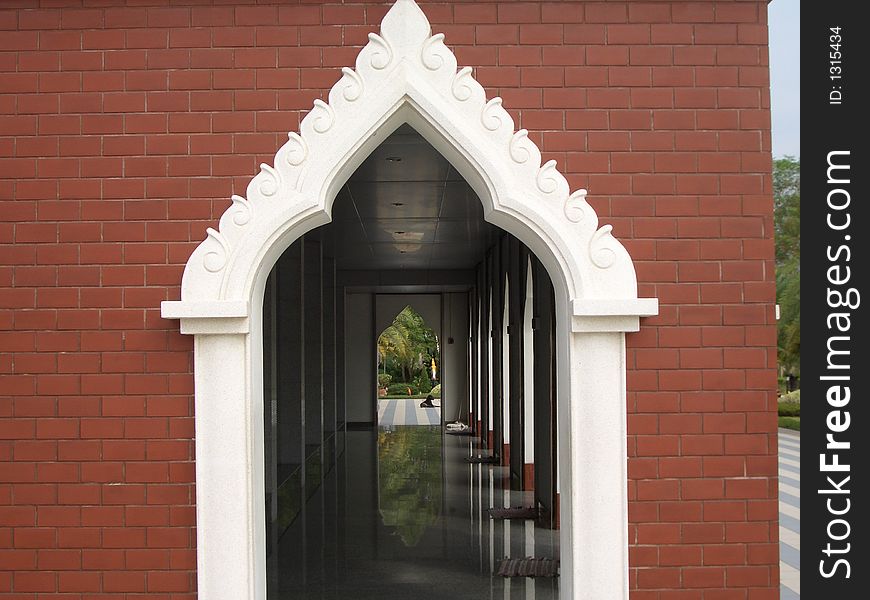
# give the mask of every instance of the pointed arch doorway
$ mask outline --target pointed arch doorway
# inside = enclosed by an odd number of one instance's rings
[[[639,317],[657,314],[656,299],[638,299],[635,272],[627,251],[599,223],[582,190],[571,193],[554,160],[541,165],[541,153],[524,130],[516,131],[499,98],[488,99],[468,67],[459,68],[441,33],[432,35],[427,18],[413,0],[398,0],[358,56],[355,69],[344,68],[326,103],[319,100],[275,157],[248,185],[246,197],[237,196],[203,243],[190,255],[182,280],[181,300],[162,303],[162,316],[181,320],[181,332],[194,335],[198,594],[208,600],[264,600],[265,592],[264,479],[262,309],[267,275],[282,252],[304,233],[330,221],[333,200],[341,186],[371,152],[398,126],[407,122],[452,163],[482,200],[486,220],[513,234],[536,254],[549,274],[555,288],[558,425],[562,543],[560,588],[565,598],[618,599],[628,598],[628,558],[624,333],[639,329]]]

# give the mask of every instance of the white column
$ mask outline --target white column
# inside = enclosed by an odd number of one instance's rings
[[[265,597],[265,573],[253,566],[265,564],[264,549],[263,456],[254,461],[252,447],[263,453],[263,404],[249,406],[244,399],[251,398],[250,358],[246,333],[229,334],[200,334],[195,336],[196,487],[198,596],[205,600],[244,600]],[[250,469],[253,464],[261,468]]]
[[[534,464],[535,445],[534,398],[534,332],[532,327],[534,294],[534,281],[533,281],[531,260],[529,260],[527,268],[527,279],[526,294],[523,318],[523,345],[522,349],[523,355],[523,373],[522,377],[523,387],[523,397],[524,449],[523,466],[525,474],[525,464]]]
[[[559,369],[560,380],[569,384],[570,403],[566,403],[560,389],[559,411],[568,418],[559,418],[559,455],[571,460],[560,459],[561,490],[562,564],[563,590],[570,590],[567,597],[592,600],[620,600],[628,598],[628,579],[625,567],[628,563],[625,367],[624,332],[569,332],[568,344],[559,344],[560,349],[568,349],[567,373]]]
[[[510,363],[510,337],[508,333],[510,321],[510,304],[509,283],[507,277],[505,277],[504,284],[504,302],[502,320],[501,344],[502,352],[501,364],[502,384],[502,444],[509,446],[511,442],[511,433],[510,378],[510,371],[512,366]],[[506,466],[510,467],[509,462]]]

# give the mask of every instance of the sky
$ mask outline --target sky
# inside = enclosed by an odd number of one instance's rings
[[[771,89],[772,133],[772,151],[774,159],[788,155],[800,158],[800,13],[799,0],[772,0],[768,6]]]

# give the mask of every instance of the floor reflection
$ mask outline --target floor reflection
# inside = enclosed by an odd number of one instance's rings
[[[464,459],[474,450],[470,437],[443,435],[440,426],[398,426],[367,431],[348,431],[345,450],[277,544],[277,551],[270,556],[268,574],[269,600],[354,598],[360,600],[397,598],[419,600],[440,599],[479,600],[488,598],[538,600],[558,599],[558,579],[502,578],[494,574],[502,557],[558,556],[558,532],[536,528],[531,521],[491,521],[484,511],[493,506],[514,506],[530,501],[521,494],[501,489],[505,468],[468,464]]]
[[[442,505],[442,442],[439,427],[419,427],[383,427],[378,431],[379,487],[379,511],[384,525],[393,529],[407,547],[417,546],[428,527],[436,523],[441,513]]]

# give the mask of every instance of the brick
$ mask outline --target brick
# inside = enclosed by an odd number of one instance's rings
[[[0,359],[7,399],[0,400],[0,457],[10,459],[0,491],[0,518],[23,523],[15,533],[0,529],[2,563],[46,578],[0,579],[0,587],[20,594],[189,595],[194,590],[192,341],[157,315],[160,300],[178,297],[182,267],[193,248],[262,161],[269,161],[284,135],[340,75],[381,19],[387,8],[326,2],[297,5],[73,8],[9,11],[0,17],[1,37],[3,80],[0,191],[6,199],[0,242],[13,243],[0,270],[6,331],[0,332],[0,346],[17,354]],[[633,595],[640,600],[757,600],[776,588],[775,470],[775,386],[769,135],[766,14],[755,3],[657,2],[506,2],[423,4],[435,31],[445,31],[462,64],[477,66],[490,97],[501,94],[514,119],[569,176],[572,188],[586,187],[603,223],[611,222],[636,261],[640,295],[659,297],[662,311],[628,339],[630,520]]]
[[[495,23],[498,19],[498,7],[494,5],[478,4],[461,4],[454,7],[454,19],[456,23],[469,23],[474,24]]]
[[[727,526],[725,540],[729,542],[765,542],[770,541],[770,527],[768,523],[728,523]]]
[[[25,571],[14,573],[14,585],[17,592],[56,592],[56,575],[52,572],[45,573]]]
[[[629,65],[629,48],[622,46],[589,46],[586,50],[586,63],[591,66],[598,65]]]
[[[644,588],[675,588],[679,586],[680,578],[680,569],[676,568],[652,568],[648,569],[643,569],[638,572],[638,585]]]

